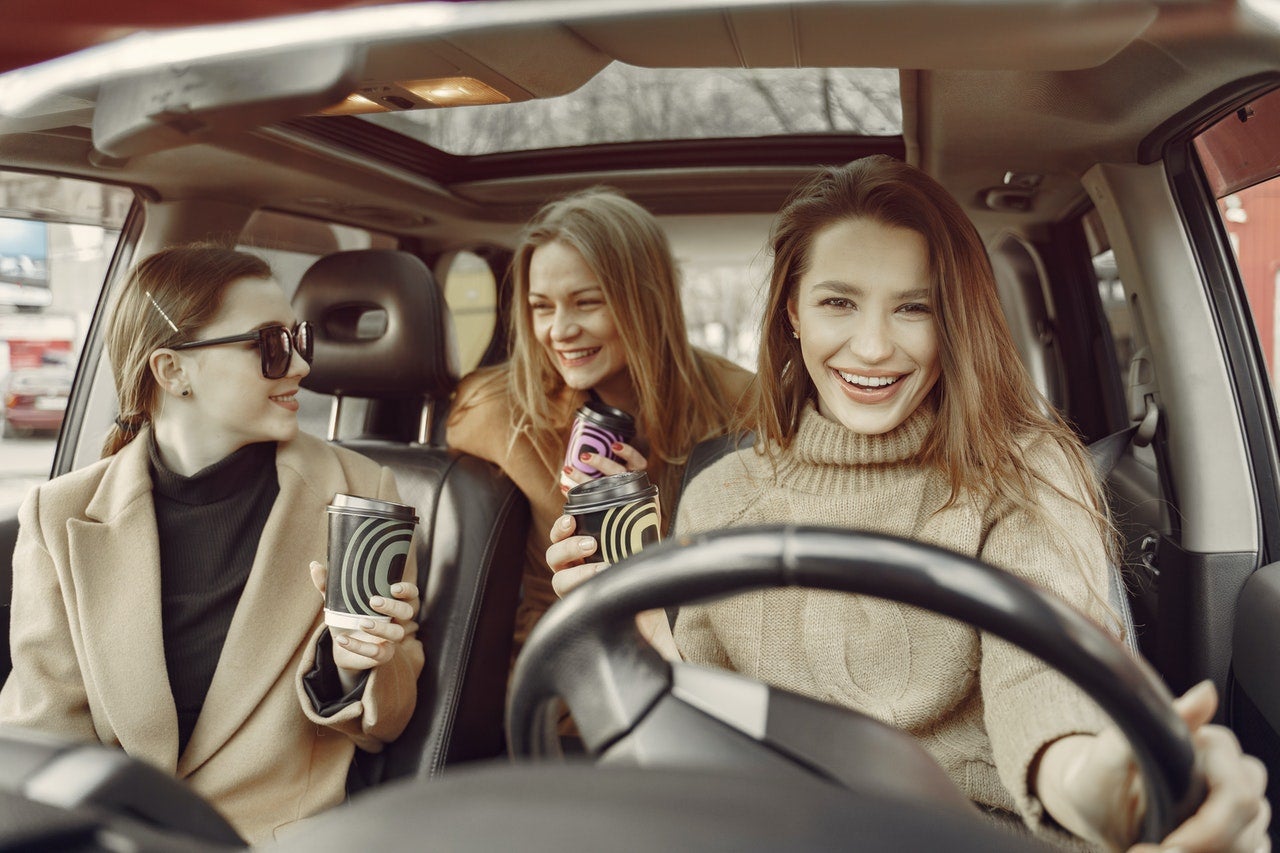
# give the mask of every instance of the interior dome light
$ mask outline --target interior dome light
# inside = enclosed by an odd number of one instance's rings
[[[411,81],[402,81],[397,84],[433,106],[443,107],[505,103],[511,101],[508,96],[476,78],[462,76]]]

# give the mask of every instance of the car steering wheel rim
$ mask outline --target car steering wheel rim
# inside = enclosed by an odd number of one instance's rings
[[[1130,742],[1148,794],[1142,841],[1160,841],[1200,805],[1205,791],[1188,729],[1171,705],[1171,695],[1153,670],[1092,622],[1053,595],[981,561],[915,541],[843,529],[789,525],[741,528],[670,540],[648,548],[584,584],[548,611],[529,637],[513,672],[507,707],[508,743],[513,757],[543,754],[556,699],[567,702],[587,749],[594,754],[630,731],[671,687],[671,668],[640,636],[633,617],[641,611],[715,599],[752,590],[799,587],[863,594],[900,602],[951,617],[1018,645],[1073,681],[1105,711]]]

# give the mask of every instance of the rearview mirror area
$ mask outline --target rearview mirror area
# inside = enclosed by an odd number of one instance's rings
[[[358,87],[365,51],[350,45],[329,45],[192,65],[172,64],[143,73],[102,82],[92,128],[93,145],[102,153],[113,158],[126,158],[201,142],[214,136],[269,124],[337,104]]]

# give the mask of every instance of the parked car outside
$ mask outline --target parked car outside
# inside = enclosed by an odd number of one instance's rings
[[[74,376],[73,368],[63,365],[47,365],[39,367],[19,368],[11,371],[4,381],[3,401],[4,405],[4,437],[26,436],[37,433],[56,434],[62,426]]]

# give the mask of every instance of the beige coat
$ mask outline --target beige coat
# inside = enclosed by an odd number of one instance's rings
[[[222,811],[251,843],[271,837],[276,829],[343,801],[347,771],[356,746],[375,751],[401,733],[413,710],[424,651],[416,638],[405,639],[392,662],[373,671],[362,699],[327,718],[318,717],[303,691],[300,677],[311,668],[322,623],[322,602],[309,577],[308,561],[326,559],[326,506],[339,491],[396,500],[393,473],[368,459],[305,434],[279,447],[276,459],[279,493],[263,531],[251,572],[231,624],[207,697],[186,750],[179,756],[176,709],[168,681],[163,648],[158,538],[145,432],[116,455],[40,486],[23,504],[15,553],[11,638],[13,670],[0,694],[0,721],[112,745],[182,779]]]

